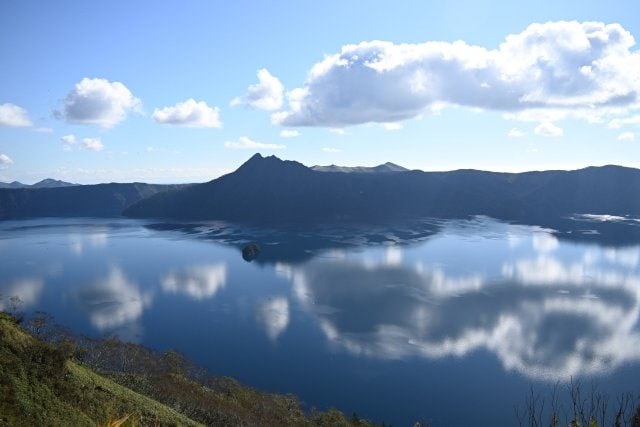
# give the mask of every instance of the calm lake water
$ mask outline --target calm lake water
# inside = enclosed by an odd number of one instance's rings
[[[485,218],[455,221],[423,221],[401,226],[323,227],[305,231],[264,229],[219,223],[173,225],[130,220],[55,219],[0,222],[0,295],[18,295],[25,311],[43,310],[76,332],[93,336],[113,335],[160,350],[175,348],[216,375],[227,375],[260,389],[297,395],[310,406],[335,408],[399,427],[422,419],[437,425],[517,425],[513,406],[523,404],[531,386],[545,394],[556,381],[578,380],[611,394],[640,390],[640,243],[599,235],[588,226],[611,218],[593,218],[581,223],[581,232],[561,233],[539,227],[513,225]],[[257,242],[263,251],[252,263],[242,259],[241,248],[246,242]],[[617,219],[621,227],[638,227],[638,221]]]

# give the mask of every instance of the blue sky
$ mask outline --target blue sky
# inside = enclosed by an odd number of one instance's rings
[[[640,39],[640,5],[635,1],[540,1],[536,2],[458,1],[271,1],[105,2],[4,0],[0,7],[0,181],[35,182],[48,176],[80,183],[145,181],[150,182],[203,182],[235,169],[255,151],[309,164],[372,165],[390,161],[412,168],[434,171],[467,168],[506,171],[576,168],[613,163],[640,168],[640,51],[633,38]]]

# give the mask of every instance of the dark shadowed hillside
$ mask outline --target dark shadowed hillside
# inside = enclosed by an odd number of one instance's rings
[[[109,184],[65,186],[49,188],[38,188],[30,187],[26,188],[0,189],[0,219],[35,217],[70,217],[89,216],[100,217],[119,216],[125,208],[145,197],[180,186],[162,185],[155,185],[140,183],[131,183],[123,184],[111,183]]]
[[[266,157],[256,154],[237,170],[216,180],[156,195],[140,201],[125,210],[125,215],[133,217],[151,217],[181,219],[218,219],[259,222],[361,220],[393,219],[424,216],[454,218],[472,215],[488,215],[496,218],[513,220],[547,218],[580,213],[623,215],[640,213],[640,170],[615,166],[595,167],[572,171],[531,172],[518,174],[463,170],[448,172],[399,171],[393,173],[319,172],[293,161],[283,161],[273,156]]]

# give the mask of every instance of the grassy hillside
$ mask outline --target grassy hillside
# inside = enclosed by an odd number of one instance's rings
[[[306,414],[295,397],[264,393],[241,385],[232,379],[200,375],[200,382],[186,372],[194,369],[178,354],[170,351],[161,357],[143,347],[114,340],[89,340],[73,342],[66,339],[59,340],[56,346],[45,342],[21,329],[13,316],[0,312],[0,426],[68,426],[120,425],[115,421],[126,419],[123,426],[194,426],[199,425],[224,426],[370,426],[368,422],[355,418],[347,418],[337,410],[319,413]]]
[[[58,425],[93,426],[131,414],[141,425],[201,425],[168,407],[118,384],[69,359],[63,350],[41,341],[21,330],[10,316],[0,312],[0,397],[0,424],[13,426]]]

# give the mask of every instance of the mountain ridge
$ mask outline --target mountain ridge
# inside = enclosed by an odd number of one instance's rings
[[[104,184],[62,186],[56,187],[0,188],[0,220],[40,217],[115,217],[120,216],[125,208],[140,200],[156,193],[181,187],[181,185],[163,185],[139,183],[108,183]]]
[[[491,172],[466,169],[445,172],[401,171],[393,173],[336,173],[320,172],[294,161],[282,160],[274,156],[263,157],[257,153],[235,171],[212,181],[157,195],[135,202],[123,212],[126,216],[205,220],[214,219],[259,222],[352,221],[407,218],[425,216],[458,218],[473,215],[485,215],[508,220],[568,215],[576,213],[611,214],[640,214],[640,170],[612,165],[585,168],[572,171],[536,171],[519,173]]]
[[[410,170],[391,162],[387,162],[376,166],[370,167],[357,166],[353,167],[344,166],[340,166],[333,164],[326,166],[316,165],[309,168],[319,172],[328,172],[351,173],[384,173],[405,172]]]
[[[24,184],[18,181],[14,181],[9,183],[0,182],[0,189],[5,188],[53,188],[73,186],[78,186],[82,184],[71,183],[60,180],[50,178],[46,178],[42,180],[30,185],[28,184]]]

